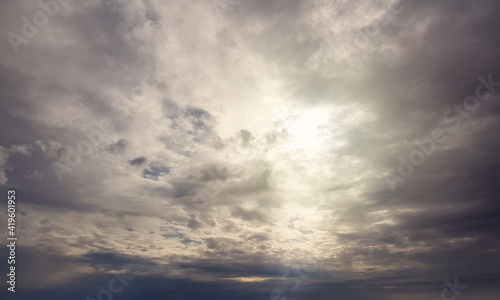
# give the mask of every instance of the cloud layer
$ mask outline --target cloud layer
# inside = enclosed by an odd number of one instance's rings
[[[499,259],[500,194],[498,149],[500,69],[498,32],[500,5],[494,0],[380,1],[273,0],[269,1],[47,1],[6,1],[1,4],[0,88],[1,92],[0,186],[18,190],[19,294],[5,299],[58,299],[96,297],[114,275],[124,272],[133,278],[119,295],[120,299],[202,299],[283,299],[331,299],[334,295],[343,299],[439,298],[446,278],[468,286],[459,299],[494,299],[500,276],[496,263]],[[7,224],[6,214],[0,215],[0,224]]]

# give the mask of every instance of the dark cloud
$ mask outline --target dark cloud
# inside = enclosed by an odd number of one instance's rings
[[[147,161],[147,158],[145,157],[138,157],[134,159],[129,161],[129,164],[133,166],[137,166],[142,165]]]
[[[253,138],[253,137],[250,131],[246,130],[247,129],[242,129],[239,133],[239,135],[242,141],[241,142],[242,146],[248,146],[249,144]]]
[[[203,181],[222,180],[224,180],[223,181],[229,178],[231,175],[227,167],[223,165],[220,165],[212,164],[201,170],[201,178],[199,178]]]
[[[122,154],[125,150],[129,143],[126,139],[121,139],[116,142],[112,144],[107,148],[110,152]]]

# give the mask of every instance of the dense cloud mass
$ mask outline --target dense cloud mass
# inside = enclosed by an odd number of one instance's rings
[[[7,0],[0,4],[1,27],[0,66],[0,187],[5,200],[8,188],[17,191],[17,293],[8,292],[5,276],[1,282],[1,299],[306,299],[383,300],[409,299],[498,300],[500,277],[500,170],[500,116],[500,2],[493,0],[355,0],[215,0],[211,1]],[[8,247],[0,249],[2,272],[8,273]],[[3,200],[1,218],[2,234],[7,226],[7,206]]]

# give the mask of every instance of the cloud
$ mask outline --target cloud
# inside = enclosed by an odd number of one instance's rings
[[[108,148],[109,151],[113,153],[123,153],[128,145],[128,143],[126,139],[120,139],[115,143],[111,144]]]
[[[145,163],[147,160],[147,158],[145,157],[138,157],[134,159],[129,161],[129,164],[133,166],[141,165]]]
[[[23,35],[23,16],[31,20],[35,12],[44,11],[37,3],[2,2],[0,31],[7,41],[0,46],[0,103],[0,186],[19,190],[18,232],[23,241],[20,271],[30,283],[42,279],[19,299],[94,297],[114,273],[126,271],[137,277],[120,296],[158,298],[167,293],[177,299],[211,298],[268,299],[272,290],[281,289],[287,298],[326,299],[332,295],[346,299],[382,299],[439,297],[445,276],[462,278],[471,289],[459,297],[464,300],[480,295],[489,298],[500,278],[493,262],[499,260],[498,154],[499,103],[498,17],[500,5],[493,1],[331,1],[299,0],[190,2],[153,0],[140,2],[112,1],[69,2],[58,6],[60,11],[16,52],[6,37],[10,32]],[[478,91],[491,95],[460,121],[460,130],[446,131],[446,140],[393,192],[388,186],[384,176],[399,169],[399,156],[408,158],[436,128],[448,128],[459,121],[443,117],[448,110],[451,117],[459,115],[467,97],[476,96],[481,77],[494,81]],[[283,274],[313,257],[319,266],[305,278],[291,272],[286,283],[300,277],[301,285],[295,292],[283,283]]]

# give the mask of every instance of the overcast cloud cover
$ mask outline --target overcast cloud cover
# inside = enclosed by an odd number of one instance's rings
[[[7,291],[6,276],[1,279],[1,299],[136,299],[328,299],[361,300],[499,299],[500,228],[500,138],[500,2],[493,0],[384,1],[310,0],[118,1],[45,1],[47,13],[36,0],[5,0],[0,3],[0,104],[0,182],[2,189],[1,239],[7,238],[6,189],[17,189],[18,270],[16,294]],[[116,273],[129,279],[119,293],[102,292]],[[446,292],[445,278],[452,283],[456,277],[465,290]],[[8,249],[1,247],[2,273],[7,272]]]

